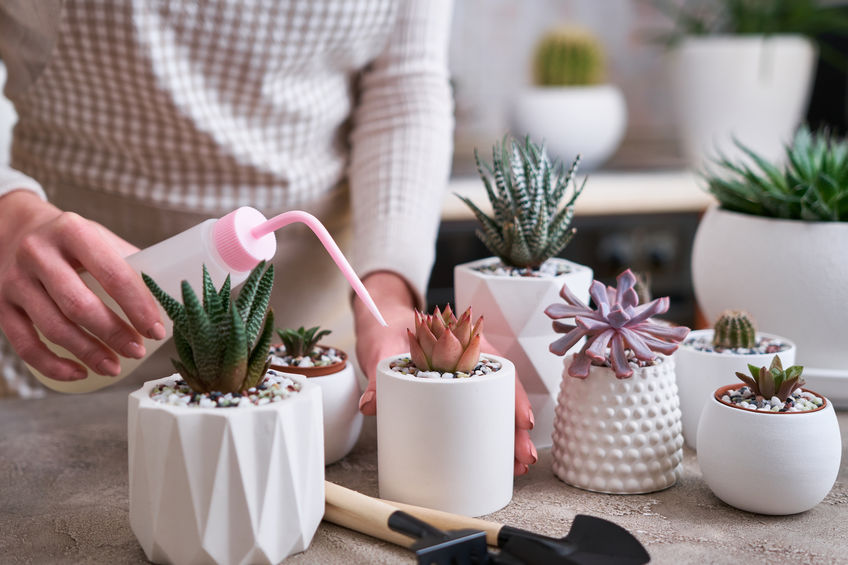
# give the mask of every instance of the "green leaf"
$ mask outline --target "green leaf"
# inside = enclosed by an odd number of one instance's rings
[[[260,383],[267,369],[269,352],[273,334],[274,316],[273,310],[269,310],[265,319],[262,331],[257,342],[250,355],[248,362],[247,375],[245,381],[244,388],[249,388],[255,386]]]
[[[274,280],[274,265],[269,265],[267,269],[263,274],[258,283],[246,322],[247,339],[250,344],[255,340],[260,328],[269,304]]]

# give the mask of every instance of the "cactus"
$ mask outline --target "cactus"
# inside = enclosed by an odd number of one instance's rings
[[[740,372],[736,372],[736,376],[752,388],[754,394],[769,399],[775,396],[782,402],[786,401],[789,396],[797,389],[803,386],[805,382],[802,377],[803,367],[795,365],[784,370],[779,356],[775,355],[769,368],[748,364],[751,377]]]
[[[756,346],[756,329],[752,318],[747,312],[741,311],[726,310],[722,312],[715,324],[713,338],[713,346],[718,349],[752,348]]]
[[[534,59],[534,76],[536,84],[543,86],[563,86],[590,85],[602,83],[605,78],[605,53],[601,44],[591,32],[577,28],[565,27],[550,31],[541,39],[536,49]]]
[[[470,307],[457,319],[448,305],[442,313],[437,306],[433,314],[426,315],[415,310],[415,333],[407,329],[411,358],[417,369],[421,371],[455,372],[471,373],[479,362],[481,333],[483,318],[481,317],[472,325],[472,316]]]
[[[310,356],[313,350],[322,337],[331,334],[330,330],[322,330],[317,326],[313,327],[307,330],[302,326],[296,330],[292,329],[276,330],[285,348],[286,354],[296,357]]]

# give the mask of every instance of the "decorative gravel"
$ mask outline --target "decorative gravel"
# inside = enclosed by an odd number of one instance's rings
[[[715,348],[712,343],[712,336],[698,335],[696,336],[691,336],[684,341],[683,345],[699,351],[741,355],[760,354],[772,354],[781,352],[789,348],[790,344],[781,340],[764,336],[758,336],[756,345],[752,348]]]
[[[500,370],[502,365],[499,362],[483,357],[471,373],[463,372],[456,372],[420,371],[415,365],[409,357],[404,357],[390,363],[390,369],[396,372],[407,375],[412,375],[419,378],[434,379],[455,379],[470,378],[476,376],[482,376]]]
[[[337,363],[342,362],[343,358],[335,348],[315,348],[309,356],[299,356],[287,355],[284,346],[280,345],[271,348],[270,352],[271,356],[271,364],[276,365],[299,367],[321,367]]]
[[[785,402],[781,402],[775,395],[770,400],[760,395],[755,395],[750,387],[746,385],[736,389],[732,389],[722,396],[722,401],[736,406],[754,411],[769,412],[804,412],[814,410],[822,406],[823,399],[810,392],[797,389],[789,396]]]
[[[664,363],[664,357],[658,355],[656,358],[650,361],[644,361],[636,358],[634,353],[631,350],[627,349],[625,353],[627,358],[628,363],[634,370],[651,366],[655,366]],[[602,362],[592,361],[593,366],[607,367],[611,368],[611,364],[608,359]]]
[[[538,269],[522,268],[508,266],[500,261],[497,261],[474,267],[474,270],[485,274],[502,276],[521,277],[550,278],[558,277],[573,271],[572,265],[559,261],[545,261]]]
[[[244,393],[239,392],[223,394],[219,392],[203,393],[198,393],[192,390],[181,377],[170,383],[157,385],[150,393],[150,397],[155,401],[166,404],[178,406],[191,406],[203,408],[245,408],[255,405],[259,406],[284,400],[301,390],[301,385],[287,376],[282,375],[273,370],[268,370],[263,382],[257,386],[249,389]]]

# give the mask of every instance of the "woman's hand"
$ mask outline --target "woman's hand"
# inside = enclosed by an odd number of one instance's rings
[[[73,213],[63,212],[27,190],[18,190],[0,197],[0,327],[13,347],[23,360],[41,373],[57,380],[67,381],[85,378],[86,370],[76,362],[61,358],[50,351],[40,339],[36,328],[50,341],[63,347],[98,374],[116,376],[120,370],[118,355],[140,359],[145,353],[142,336],[160,340],[166,335],[155,301],[139,277],[122,258],[136,249],[98,224]],[[89,272],[126,313],[132,325],[128,324],[112,311],[87,287],[78,274],[82,270]]]

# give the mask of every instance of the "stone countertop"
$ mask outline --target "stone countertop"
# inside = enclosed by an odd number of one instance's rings
[[[130,528],[128,516],[127,395],[133,388],[120,386],[83,396],[50,395],[40,400],[0,399],[0,562],[6,564],[33,563],[115,564],[145,562],[144,555]],[[607,495],[590,493],[567,486],[552,475],[550,450],[540,450],[540,460],[526,475],[516,480],[513,502],[490,517],[499,522],[554,536],[565,535],[575,514],[584,513],[612,520],[634,533],[647,548],[655,563],[816,563],[848,563],[848,471],[843,438],[843,460],[836,486],[820,505],[805,513],[780,518],[740,512],[715,498],[700,477],[695,454],[687,448],[684,457],[684,472],[678,484],[664,491],[646,495]],[[295,564],[340,563],[350,564],[414,563],[410,552],[330,524],[322,523],[307,551],[286,561]],[[361,439],[349,457],[327,468],[327,479],[373,496],[377,495],[376,430],[374,418],[368,418]],[[842,429],[848,427],[848,412],[837,415]],[[801,456],[793,446],[786,446],[787,457]],[[744,445],[744,431],[740,431],[737,448]]]

